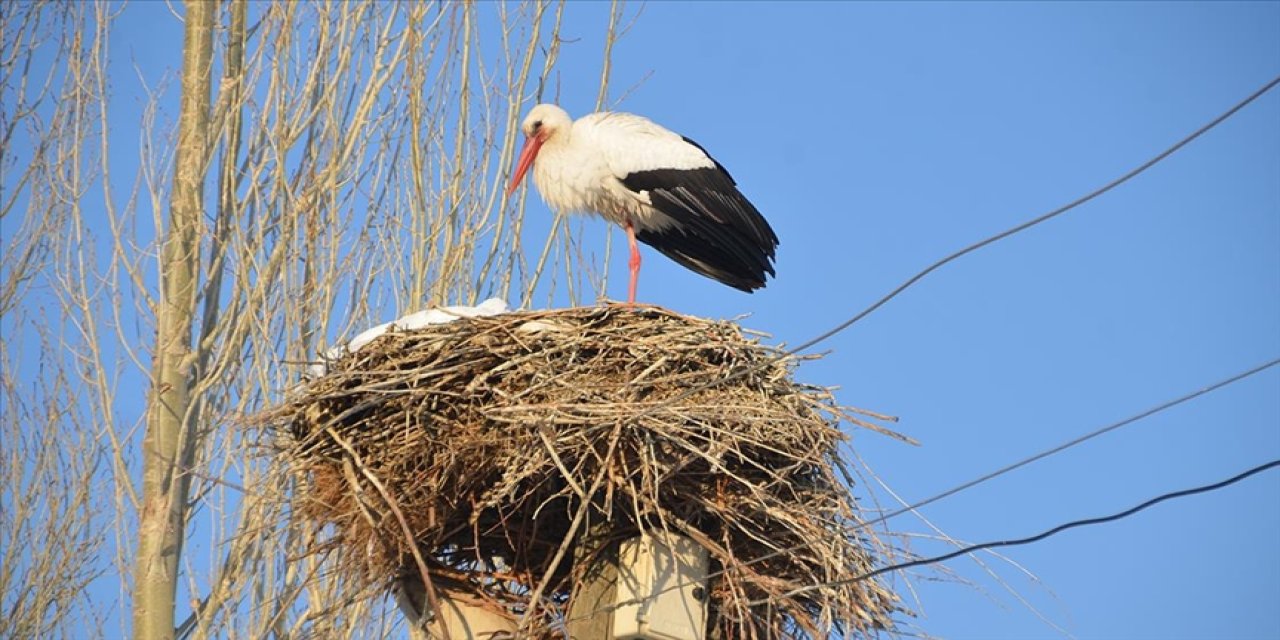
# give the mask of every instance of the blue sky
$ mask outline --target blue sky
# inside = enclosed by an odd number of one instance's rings
[[[781,237],[775,281],[749,296],[685,271],[651,250],[646,253],[639,298],[696,316],[733,317],[790,345],[803,342],[839,323],[942,255],[1081,196],[1151,157],[1280,73],[1280,3],[694,3],[652,2],[614,50],[612,99],[627,96],[616,108],[642,114],[701,143],[728,168]],[[1132,182],[1062,217],[948,265],[819,349],[830,354],[797,372],[804,382],[840,386],[841,402],[900,416],[899,429],[923,443],[916,448],[866,432],[853,433],[855,449],[886,484],[906,500],[918,499],[1280,355],[1280,94],[1277,90]],[[1280,473],[1270,472],[1219,492],[1168,503],[1123,521],[1070,532],[1004,554],[1036,577],[1033,582],[1007,561],[985,559],[1017,597],[971,560],[952,560],[948,577],[931,570],[914,574],[916,631],[949,638],[1062,638],[1055,625],[1080,638],[1276,638],[1280,629]],[[972,542],[1026,536],[1076,518],[1111,514],[1158,494],[1215,481],[1280,455],[1280,371],[1270,371],[924,509],[923,515],[950,536]],[[116,163],[134,160],[139,96],[134,63],[150,78],[177,68],[181,29],[162,3],[131,5],[114,36]],[[594,106],[607,3],[570,4],[561,53],[560,104],[577,116]],[[615,232],[610,297],[625,296],[625,261]],[[923,521],[906,515],[890,522],[895,531],[933,536]],[[950,546],[917,537],[910,548],[923,556],[946,552]],[[589,242],[598,241],[605,223],[591,220]],[[536,197],[528,204],[535,218],[546,208]]]

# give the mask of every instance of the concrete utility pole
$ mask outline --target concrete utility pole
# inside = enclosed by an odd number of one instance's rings
[[[587,570],[571,595],[568,628],[572,640],[614,640],[618,638],[656,640],[704,640],[706,636],[708,553],[689,538],[662,532],[648,532],[621,541],[611,542],[607,533],[593,530],[579,547],[574,559],[576,563],[589,563]]]
[[[587,562],[591,563],[581,582],[575,586],[570,598],[568,631],[571,640],[614,640],[614,611],[610,608],[617,600],[619,575],[618,554],[618,543],[601,546],[608,541],[609,528],[607,524],[592,526],[586,536],[575,548],[574,563],[576,568]]]

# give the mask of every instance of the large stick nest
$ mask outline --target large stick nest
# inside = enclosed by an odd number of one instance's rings
[[[392,578],[427,570],[434,588],[466,593],[517,615],[532,610],[524,629],[531,635],[550,635],[584,567],[575,568],[573,544],[605,531],[614,541],[661,528],[692,539],[709,552],[713,576],[709,585],[709,638],[827,637],[829,633],[861,635],[892,628],[898,598],[875,580],[859,580],[889,553],[861,524],[840,450],[842,419],[867,424],[834,403],[828,390],[793,382],[793,361],[730,323],[691,318],[659,309],[610,306],[484,316],[383,336],[333,364],[329,374],[310,383],[264,417],[278,431],[277,447],[299,481],[296,516],[326,528],[339,570],[357,585],[386,587]]]

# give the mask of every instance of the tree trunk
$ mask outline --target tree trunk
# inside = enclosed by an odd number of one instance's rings
[[[134,569],[133,630],[137,640],[166,640],[174,637],[175,597],[185,525],[189,486],[188,469],[194,458],[196,430],[190,407],[190,393],[195,362],[191,346],[200,256],[199,230],[203,216],[203,188],[207,171],[208,125],[210,108],[212,44],[217,2],[190,0],[186,4],[181,104],[168,228],[165,232],[160,262],[161,296],[156,312],[157,332],[152,361],[152,378],[143,448],[143,499],[138,528],[138,546]]]

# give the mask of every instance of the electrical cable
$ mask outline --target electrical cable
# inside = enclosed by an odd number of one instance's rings
[[[1214,128],[1280,84],[1280,76],[1276,76],[1242,100],[1161,152],[1117,178],[1087,194],[1051,211],[960,249],[934,262],[867,307],[833,328],[779,355],[759,363],[748,365],[717,380],[692,387],[673,397],[640,410],[632,419],[643,418],[661,409],[673,406],[707,389],[739,379],[757,368],[762,368],[811,348],[843,331],[869,315],[935,270],[965,255],[1061,215],[1106,193],[1144,172]],[[921,501],[861,524],[859,530],[940,500],[1051,455],[1257,373],[1280,362],[1278,358],[1247,371],[1088,434]],[[782,549],[745,562],[746,567],[796,549]],[[657,595],[611,605],[604,610],[611,611],[623,606],[640,603]],[[682,583],[669,587],[665,591],[687,586]]]
[[[660,409],[676,405],[707,389],[740,379],[753,371],[761,369],[811,348],[843,331],[863,319],[934,271],[951,262],[977,250],[1061,215],[1106,193],[1146,171],[1220,124],[1279,84],[1279,75],[1239,102],[1163,151],[1117,178],[1087,194],[1060,207],[960,249],[936,261],[914,275],[867,307],[833,328],[783,353],[758,363],[747,365],[719,379],[691,387],[678,395],[640,411],[635,418],[647,416]]]
[[[1122,420],[1110,424],[1063,443],[1030,456],[930,497],[911,504],[861,524],[858,529],[866,528],[946,498],[1027,465],[1128,425],[1165,410],[1184,403],[1261,372],[1280,363],[1280,356],[1269,361],[1174,399],[1165,402]]]
[[[1162,152],[1121,176],[1085,195],[1063,206],[961,249],[935,262],[907,280],[874,303],[834,328],[796,347],[790,354],[805,350],[841,332],[859,321],[935,270],[954,260],[988,245],[1047,221],[1090,201],[1117,187],[1144,172],[1221,123],[1280,83],[1279,75],[1223,113]]]
[[[933,271],[967,254],[1056,217],[1094,199],[1139,175],[1220,124],[1279,84],[1279,75],[1218,116],[1150,159],[1101,187],[1063,206],[963,248],[931,264],[852,317],[824,333],[764,362],[748,366],[715,381],[695,386],[672,398],[641,410],[634,419],[649,415],[662,408],[675,405],[706,389],[743,377],[755,367],[770,366],[774,361],[793,356],[830,338],[863,319]],[[1254,374],[1275,365],[1279,358],[1229,379],[1101,429],[1048,451],[1006,467],[922,501],[861,524],[859,528],[864,528],[948,497],[1010,471],[1146,417]],[[655,598],[660,592],[647,597],[609,605],[601,610],[606,612]],[[788,549],[767,554],[745,562],[748,566],[795,549]],[[679,583],[662,590],[667,591],[688,585]],[[723,571],[705,576],[714,577]]]
[[[1262,472],[1280,466],[1280,458],[1257,466],[1224,480],[1211,484],[1163,494],[1116,514],[1074,521],[1062,524],[1035,535],[1023,538],[986,542],[965,547],[942,555],[909,561],[883,567],[854,578],[803,587],[769,599],[748,602],[749,606],[765,604],[774,599],[789,597],[817,589],[863,581],[885,573],[939,563],[978,551],[994,548],[1025,545],[1037,542],[1070,529],[1112,522],[1128,517],[1164,501],[1219,490]]]
[[[1280,363],[1280,356],[1214,383],[1160,404],[1127,418],[1107,425],[1064,443],[1038,453],[930,497],[857,525],[852,530],[857,531],[933,503],[1026,465],[1045,458],[1104,434],[1118,429],[1257,374]],[[644,598],[635,598],[603,607],[602,612],[614,611],[620,607],[643,603],[663,593],[690,585],[692,581],[680,581]],[[777,550],[743,562],[740,566],[749,566],[800,549],[801,545]],[[707,574],[704,578],[715,578],[727,570],[723,569]],[[568,621],[577,621],[580,617]]]

